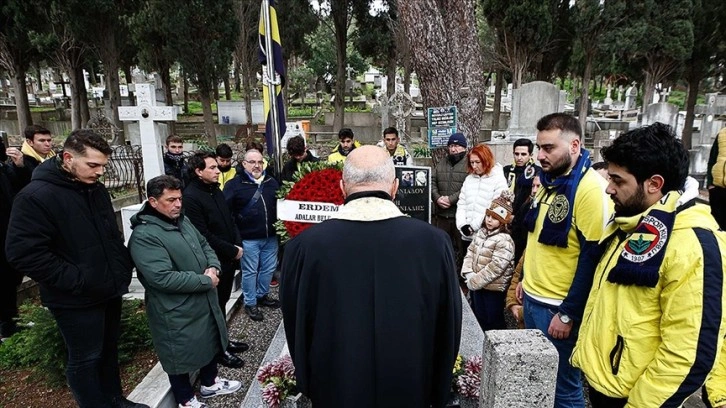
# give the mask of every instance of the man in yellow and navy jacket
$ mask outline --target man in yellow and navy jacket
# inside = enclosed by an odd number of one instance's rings
[[[706,383],[717,364],[726,331],[724,292],[724,266],[726,262],[726,233],[721,231],[706,206],[694,203],[698,193],[697,181],[687,178],[689,164],[688,153],[669,126],[657,123],[623,134],[601,153],[608,163],[609,183],[607,191],[615,205],[615,214],[607,226],[600,244],[601,253],[580,330],[580,335],[571,359],[572,364],[584,372],[590,387],[589,393],[593,408],[606,407],[680,407],[688,397]],[[710,402],[717,407],[726,403],[723,394],[715,391]]]

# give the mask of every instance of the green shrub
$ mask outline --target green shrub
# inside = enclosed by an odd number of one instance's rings
[[[20,314],[19,325],[28,327],[7,339],[0,348],[0,368],[32,368],[35,374],[42,376],[49,384],[57,386],[65,383],[66,349],[61,335],[55,320],[49,310],[37,304],[25,303],[20,308]],[[121,364],[131,361],[136,351],[149,348],[152,343],[147,319],[142,300],[123,300],[122,309],[119,348],[119,360]]]

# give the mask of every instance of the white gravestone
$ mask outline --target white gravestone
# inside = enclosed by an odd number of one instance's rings
[[[144,83],[135,85],[135,89],[137,101],[137,106],[123,106],[118,108],[119,114],[119,119],[123,121],[138,121],[142,149],[144,176],[145,183],[157,176],[164,174],[164,166],[163,166],[161,142],[154,125],[155,122],[166,121],[176,121],[177,115],[175,106],[156,106],[154,85]]]

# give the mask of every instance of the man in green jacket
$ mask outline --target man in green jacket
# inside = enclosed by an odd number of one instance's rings
[[[216,287],[219,281],[220,264],[214,252],[205,239],[181,211],[182,194],[180,181],[174,177],[165,175],[152,178],[147,185],[148,200],[139,212],[131,218],[133,232],[129,242],[129,248],[137,269],[139,279],[145,289],[145,298],[148,318],[155,350],[164,370],[168,374],[173,394],[180,407],[203,407],[196,399],[189,377],[190,372],[200,370],[200,393],[203,398],[232,393],[240,389],[242,383],[217,377],[217,356],[227,348],[228,342],[225,320],[219,307]]]

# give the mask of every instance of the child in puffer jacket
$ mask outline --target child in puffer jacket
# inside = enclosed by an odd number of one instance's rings
[[[476,233],[472,242],[469,246],[462,266],[461,275],[465,280],[471,297],[473,311],[479,323],[483,330],[505,329],[504,310],[506,291],[514,272],[514,244],[508,229],[513,217],[512,208],[513,194],[508,190],[502,192],[500,196],[494,199],[487,210],[483,227]]]

